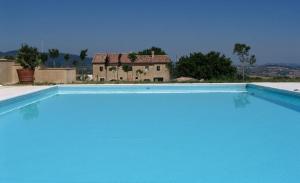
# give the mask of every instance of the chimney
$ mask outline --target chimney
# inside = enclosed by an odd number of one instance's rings
[[[155,52],[153,51],[151,51],[152,55],[152,58],[154,58]]]

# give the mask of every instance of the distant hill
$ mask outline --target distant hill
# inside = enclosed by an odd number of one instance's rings
[[[0,50],[0,57],[10,56],[14,56],[15,57],[17,53],[17,51],[16,50],[12,50],[14,51],[2,52]]]
[[[71,54],[70,53],[70,58],[68,62],[67,63],[64,59],[64,53],[61,53],[59,57],[55,59],[55,63],[56,67],[69,67],[73,66],[74,61],[75,62],[79,63],[76,65],[79,67],[86,67],[89,71],[92,67],[92,58],[89,57],[84,60],[84,62],[81,62],[80,59],[79,55]],[[0,58],[6,57],[9,56],[16,57],[18,51],[16,50],[11,50],[13,51],[3,52],[0,51]],[[48,58],[48,61],[44,64],[48,67],[54,67],[54,64],[52,59],[50,58]]]
[[[268,67],[273,67],[271,66],[275,67],[279,67],[294,68],[300,68],[300,64],[292,63],[275,63],[271,64],[265,64],[261,66]]]
[[[288,63],[278,63],[274,64],[267,64],[254,66],[249,69],[249,74],[253,76],[273,77],[300,77],[300,64]]]

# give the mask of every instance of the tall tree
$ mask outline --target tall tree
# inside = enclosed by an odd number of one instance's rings
[[[82,61],[84,61],[87,56],[88,49],[83,49],[85,50],[81,50],[80,55],[81,62]]]
[[[122,58],[122,54],[121,52],[118,56],[118,60],[117,69],[117,82],[119,79],[119,69],[122,64],[121,60]]]
[[[64,57],[64,59],[66,63],[64,64],[68,63],[69,59],[70,59],[70,55],[69,54],[65,54]]]
[[[256,63],[256,57],[253,53],[253,55],[250,54],[251,47],[245,44],[244,44],[239,43],[235,44],[233,52],[235,54],[238,56],[240,63],[241,61],[243,81],[245,80],[245,76],[246,68]]]
[[[44,66],[46,62],[48,59],[48,54],[46,53],[41,53],[40,56],[42,66]]]
[[[77,67],[78,64],[78,60],[74,59],[72,62],[72,65],[75,67]]]
[[[131,66],[130,67],[132,72],[132,67],[133,63],[137,60],[137,54],[134,52],[130,53],[129,53],[128,57],[131,62],[132,62]],[[128,71],[127,73],[127,81],[128,79]],[[133,78],[133,71],[132,73],[132,80]]]
[[[152,51],[154,51],[154,54],[157,55],[166,55],[166,52],[160,48],[156,47],[152,46],[154,47],[152,47],[148,49],[143,50],[143,51],[138,52],[139,55],[152,55]]]
[[[51,58],[53,63],[53,67],[56,67],[56,64],[55,59],[59,57],[59,50],[57,49],[50,49],[48,50],[49,54],[50,59]]]
[[[105,80],[107,80],[107,76],[108,72],[107,68],[110,62],[110,58],[108,54],[105,59],[105,64],[104,62],[105,66],[105,72],[106,70],[105,74],[106,76]]]
[[[87,56],[88,49],[83,49],[85,50],[81,50],[80,54],[80,58],[82,65]],[[82,79],[85,80],[85,79],[84,76],[85,78],[84,74],[85,74],[83,70],[82,73]]]

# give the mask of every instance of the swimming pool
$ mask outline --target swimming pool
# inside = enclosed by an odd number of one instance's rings
[[[252,85],[235,84],[219,85],[183,85],[139,85],[129,86],[125,85],[87,86],[56,86],[42,91],[0,102],[0,182],[10,183],[39,182],[58,182],[153,183],[171,183],[194,182],[217,183],[221,182],[230,183],[289,183],[300,182],[300,98],[299,94]]]

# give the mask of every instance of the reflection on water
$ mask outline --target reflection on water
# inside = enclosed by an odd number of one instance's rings
[[[38,103],[34,103],[32,104],[31,104],[27,106],[20,109],[20,113],[23,117],[24,120],[32,120],[38,118],[39,114]]]
[[[246,93],[242,93],[238,95],[239,96],[234,97],[234,103],[236,108],[245,108],[248,104],[249,106],[250,102],[248,98],[248,94]]]

